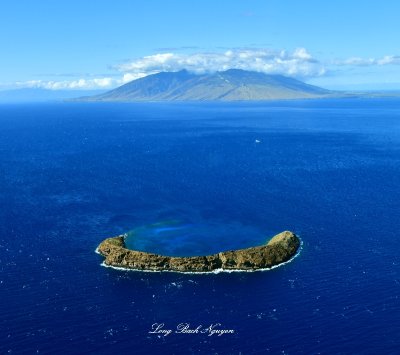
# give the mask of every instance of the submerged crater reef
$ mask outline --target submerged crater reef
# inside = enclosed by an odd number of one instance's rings
[[[214,254],[205,256],[177,257],[166,256],[145,252],[127,249],[125,243],[125,235],[105,239],[98,247],[97,251],[106,258],[104,263],[108,266],[139,270],[160,271],[197,272],[208,272],[220,269],[225,270],[253,270],[269,268],[290,260],[297,252],[300,246],[300,240],[295,234],[289,231],[285,231],[278,234],[271,239],[264,245],[243,249],[221,252]]]

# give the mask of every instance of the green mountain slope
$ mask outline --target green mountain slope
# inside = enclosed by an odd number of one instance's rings
[[[255,100],[290,99],[325,97],[332,95],[330,91],[314,86],[305,83],[295,79],[279,75],[269,75],[262,73],[233,69],[225,71],[208,74],[197,75],[184,70],[177,72],[163,72],[132,81],[115,89],[99,95],[82,98],[80,99],[86,101],[209,101],[219,100],[224,101]]]

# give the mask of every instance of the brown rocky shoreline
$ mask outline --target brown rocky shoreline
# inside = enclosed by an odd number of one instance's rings
[[[208,272],[220,269],[225,270],[253,270],[269,268],[290,260],[297,252],[300,246],[300,240],[295,234],[289,231],[285,231],[278,234],[271,239],[264,245],[243,249],[221,252],[216,254],[204,256],[182,257],[173,257],[127,249],[125,243],[125,238],[123,235],[106,239],[98,246],[97,251],[105,257],[104,265],[136,270],[192,272]]]

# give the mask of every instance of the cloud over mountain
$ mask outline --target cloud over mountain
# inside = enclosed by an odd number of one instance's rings
[[[291,52],[283,50],[277,51],[262,49],[240,49],[230,50],[223,52],[211,52],[187,54],[173,53],[163,53],[147,56],[116,66],[119,71],[132,75],[143,76],[163,71],[177,71],[185,69],[195,73],[207,73],[232,69],[239,69],[260,72],[268,74],[280,74],[293,77],[304,78],[319,76],[323,75],[326,71],[325,67],[316,59],[312,57],[305,48],[298,48]]]
[[[300,47],[291,51],[254,48],[240,48],[223,51],[182,53],[172,48],[168,51],[138,58],[110,67],[116,72],[105,76],[78,77],[74,79],[54,80],[33,80],[13,83],[12,86],[18,88],[39,88],[55,90],[70,89],[107,89],[119,86],[136,79],[161,72],[177,72],[184,69],[196,74],[212,73],[232,69],[238,69],[268,74],[278,74],[302,80],[322,77],[329,72],[339,73],[345,67],[357,68],[375,66],[379,67],[393,65],[400,65],[400,55],[388,55],[377,58],[352,57],[338,60],[321,60],[311,55],[307,49]]]

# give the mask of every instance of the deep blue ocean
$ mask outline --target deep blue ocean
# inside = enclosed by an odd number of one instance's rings
[[[399,354],[400,348],[400,99],[346,99],[258,103],[194,104],[135,104],[57,103],[0,106],[0,353],[33,354]],[[302,238],[303,246],[301,254],[290,263],[269,271],[245,273],[192,274],[122,271],[100,266],[103,258],[94,251],[102,239],[124,233],[135,236],[131,241],[139,249],[173,255],[197,255],[260,244],[282,230],[292,230]],[[191,328],[221,323],[219,328],[234,329],[234,333],[221,336],[202,334],[149,334],[153,323],[164,323],[164,328],[175,329],[179,323],[190,323]]]

